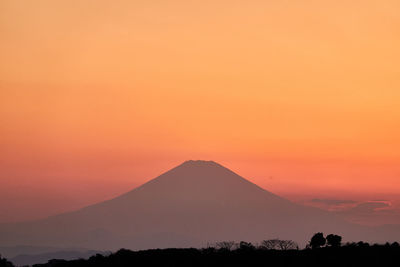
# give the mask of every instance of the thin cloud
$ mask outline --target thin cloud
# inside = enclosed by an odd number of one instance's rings
[[[354,207],[349,210],[350,212],[363,213],[371,213],[378,212],[378,211],[390,209],[391,205],[392,204],[388,201],[367,201],[369,202],[365,202],[361,203]]]
[[[315,198],[317,199],[312,199],[311,202],[315,203],[319,203],[327,205],[336,205],[351,204],[355,204],[356,202],[357,201],[349,200],[331,199],[321,199]]]

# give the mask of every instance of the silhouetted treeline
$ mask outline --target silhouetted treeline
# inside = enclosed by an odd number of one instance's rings
[[[47,263],[32,265],[36,267],[64,267],[119,266],[172,266],[176,267],[185,266],[267,266],[322,266],[326,267],[353,266],[400,266],[400,245],[396,242],[391,244],[387,243],[383,245],[375,244],[371,245],[365,242],[341,244],[342,236],[330,234],[324,237],[323,233],[315,233],[305,249],[300,250],[297,244],[290,240],[271,239],[263,241],[257,245],[243,241],[238,243],[231,241],[218,242],[213,246],[201,249],[190,248],[184,249],[157,249],[138,251],[123,249],[106,256],[98,254],[87,259],[71,260],[51,260]],[[9,267],[13,266],[9,261],[0,258],[0,267]]]
[[[400,247],[396,245],[377,245],[367,246],[364,244],[355,243],[338,247],[326,247],[314,249],[294,250],[267,250],[253,246],[254,247],[239,248],[232,250],[212,248],[198,249],[163,249],[139,251],[133,251],[122,249],[108,256],[97,255],[92,257],[87,260],[75,260],[71,261],[57,260],[50,261],[46,264],[38,265],[34,265],[35,267],[100,266],[183,266],[261,266],[325,266],[329,267],[350,266],[400,266]]]

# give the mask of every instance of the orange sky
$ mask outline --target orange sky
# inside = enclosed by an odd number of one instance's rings
[[[196,1],[180,0],[160,1],[50,0],[24,1],[4,0],[0,5],[0,221],[31,218],[74,208],[117,195],[152,178],[187,159],[209,159],[217,161],[271,191],[282,194],[331,195],[340,198],[351,194],[399,194],[400,188],[400,1],[255,1]]]

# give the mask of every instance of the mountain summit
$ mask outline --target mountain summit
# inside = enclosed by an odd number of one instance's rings
[[[194,161],[190,160],[168,171],[156,178],[116,198],[83,208],[77,211],[62,214],[39,221],[4,225],[0,228],[0,246],[13,246],[18,245],[66,247],[84,247],[92,249],[111,250],[123,247],[133,249],[172,247],[204,246],[209,242],[224,240],[236,240],[257,241],[272,238],[292,239],[303,244],[314,233],[320,231],[341,234],[350,239],[357,240],[367,240],[375,237],[366,235],[366,230],[360,226],[349,224],[327,212],[313,208],[298,205],[267,191],[236,174],[230,170],[213,161]]]
[[[133,190],[122,196],[127,202],[128,198],[131,202],[139,193],[143,197],[148,196],[147,205],[151,202],[161,202],[164,204],[175,200],[174,205],[170,205],[175,209],[189,204],[204,207],[208,204],[210,205],[209,210],[213,209],[221,203],[225,203],[225,207],[229,203],[240,205],[258,197],[262,199],[268,198],[270,201],[279,199],[284,202],[288,202],[266,191],[219,164],[213,161],[190,160],[185,162],[136,189]]]

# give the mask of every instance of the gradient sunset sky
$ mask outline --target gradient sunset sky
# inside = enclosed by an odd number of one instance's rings
[[[259,1],[209,0],[130,1],[78,0],[1,0],[0,9],[0,222],[37,218],[76,208],[116,196],[133,188],[188,159],[214,160],[270,191],[289,197],[302,196],[344,199],[377,197],[393,201],[400,198],[400,0]]]

